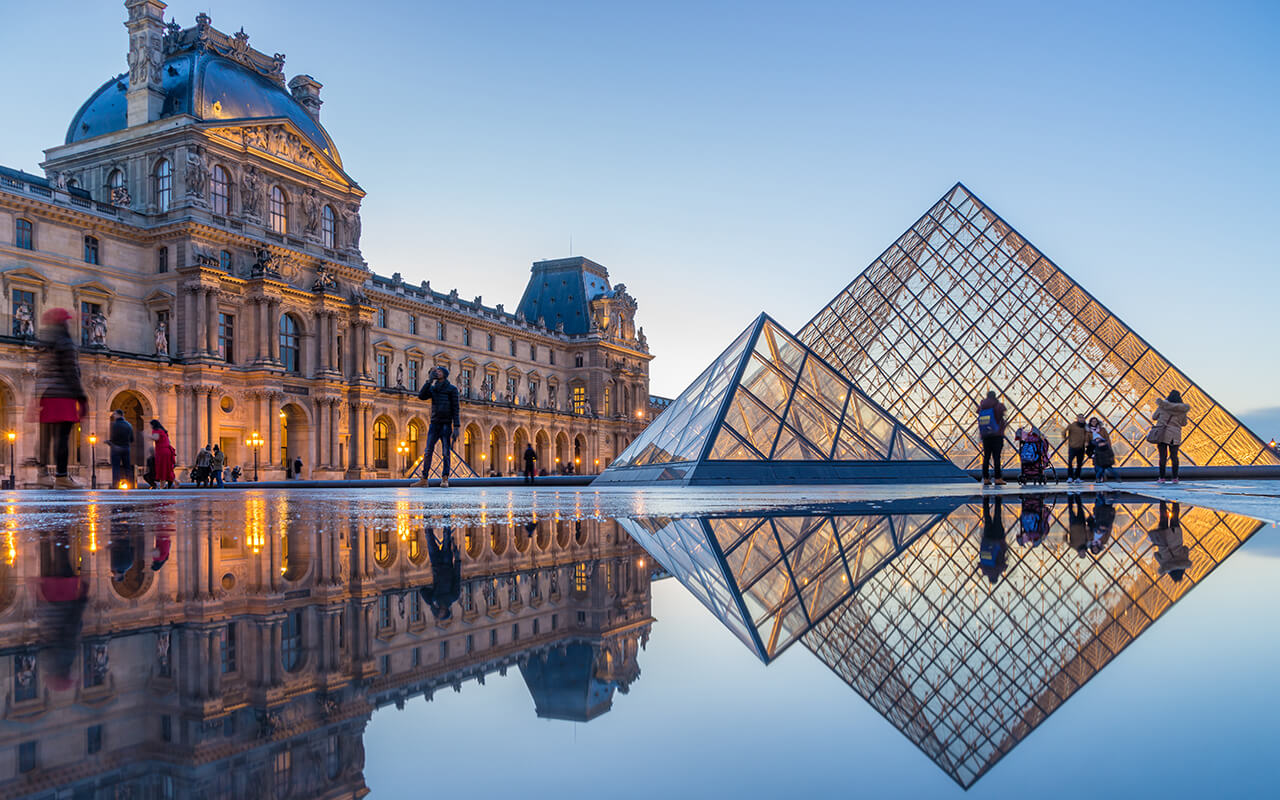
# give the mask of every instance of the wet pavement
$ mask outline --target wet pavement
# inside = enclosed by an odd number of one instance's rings
[[[549,764],[577,786],[609,785],[616,796],[735,794],[746,797],[864,791],[875,796],[1043,795],[1257,795],[1272,782],[1253,742],[1266,742],[1280,695],[1264,666],[1274,662],[1280,625],[1255,611],[1280,601],[1275,575],[1280,482],[1126,483],[1094,490],[914,486],[676,489],[542,487],[344,488],[0,493],[0,682],[5,694],[0,749],[0,797],[418,797],[426,764],[433,794],[561,796],[565,787],[526,777]],[[1166,752],[1195,752],[1196,770],[1151,770],[1152,741]]]

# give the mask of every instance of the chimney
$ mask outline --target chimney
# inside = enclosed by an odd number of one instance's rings
[[[124,4],[128,12],[128,19],[125,24],[129,34],[129,49],[127,59],[129,70],[129,86],[127,94],[127,125],[131,127],[158,119],[162,110],[164,97],[161,87],[161,69],[163,62],[163,13],[167,5],[159,0],[125,0]]]
[[[294,99],[301,105],[314,120],[319,121],[320,106],[324,103],[319,96],[322,85],[309,75],[299,74],[289,81],[288,86]]]

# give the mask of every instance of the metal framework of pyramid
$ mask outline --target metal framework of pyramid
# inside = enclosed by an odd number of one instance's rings
[[[1146,500],[1116,505],[1112,534],[1099,552],[1081,557],[1068,543],[1073,525],[1084,525],[1084,504],[1051,509],[1049,531],[1038,547],[1010,546],[1002,580],[992,587],[975,575],[984,526],[983,505],[970,503],[939,509],[940,498],[911,507],[907,502],[874,511],[849,509],[809,515],[619,519],[620,524],[766,664],[798,640],[962,786],[969,787],[1256,532],[1263,523],[1245,516],[1190,507],[1171,525],[1167,507]],[[1161,565],[1173,536],[1192,565],[1175,581]],[[1003,526],[1010,541],[1020,528],[1017,506],[1003,509]]]
[[[694,484],[734,483],[925,482],[968,480],[965,475],[768,316],[762,313],[645,431],[630,444],[598,479],[602,483],[632,483],[662,480]]]
[[[450,452],[450,466],[451,478],[473,478],[478,476],[466,461],[458,454],[457,450],[451,447]],[[443,467],[443,459],[441,454],[437,452],[432,460],[430,472],[426,477],[433,479],[440,479]],[[410,478],[420,476],[425,455],[420,455],[405,477]]]
[[[1280,458],[1257,437],[961,184],[956,185],[797,334],[799,340],[839,369],[863,391],[958,466],[969,469],[980,463],[981,449],[976,430],[975,403],[989,388],[999,391],[1008,410],[1010,436],[1018,425],[1034,424],[1053,438],[1077,412],[1109,422],[1118,466],[1147,466],[1156,462],[1155,446],[1144,441],[1157,400],[1176,388],[1191,407],[1181,449],[1185,461],[1199,466],[1280,465]]]

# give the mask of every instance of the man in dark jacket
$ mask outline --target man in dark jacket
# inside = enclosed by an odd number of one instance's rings
[[[441,487],[448,487],[452,444],[460,425],[460,405],[458,389],[448,381],[448,369],[438,365],[430,373],[428,382],[419,391],[419,400],[431,400],[431,414],[422,466],[422,477],[415,486],[428,486],[430,471],[437,440],[443,443],[441,482]]]
[[[112,486],[118,488],[121,482],[126,480],[131,487],[134,480],[134,470],[131,457],[134,440],[134,431],[131,425],[125,418],[123,410],[118,409],[113,412],[108,441],[110,463],[112,471]]]
[[[460,556],[454,538],[452,528],[448,527],[443,528],[444,542],[438,544],[433,527],[427,527],[426,532],[429,558],[432,574],[432,585],[428,587],[420,587],[419,593],[428,604],[434,617],[438,620],[448,620],[452,614],[452,604],[459,599],[461,591],[461,565]]]
[[[995,391],[989,391],[985,399],[978,404],[979,428],[983,452],[982,468],[983,476],[983,485],[1005,485],[1002,475],[1002,454],[1006,424],[1005,417],[1005,407],[998,399]],[[990,476],[990,465],[994,460],[994,482]]]
[[[524,474],[525,484],[534,484],[536,453],[531,443],[528,443],[523,454]]]

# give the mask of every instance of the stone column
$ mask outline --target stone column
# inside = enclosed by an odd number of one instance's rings
[[[198,356],[202,351],[202,341],[199,336],[199,327],[198,323],[199,313],[199,287],[189,287],[185,289],[183,326],[184,334],[183,351],[186,356]]]
[[[372,409],[370,404],[363,404],[361,410],[361,425],[363,433],[362,441],[363,445],[362,450],[362,464],[364,469],[372,469],[372,449],[371,445],[372,431],[371,415]]]
[[[267,466],[275,465],[278,457],[280,431],[279,426],[278,403],[276,393],[270,391],[267,395],[267,419],[264,426],[267,433],[267,449],[266,458],[262,460]]]
[[[338,371],[339,355],[339,350],[338,341],[340,334],[339,320],[336,314],[331,316],[330,321],[330,365],[333,370]]]
[[[372,350],[370,325],[366,323],[362,323],[361,328],[362,353],[361,354],[361,368],[362,376],[367,378],[371,376]]]
[[[254,308],[253,314],[254,322],[255,363],[261,363],[266,358],[266,306],[263,297],[253,297],[252,301]]]
[[[218,350],[217,336],[218,332],[218,291],[212,287],[204,287],[207,325],[207,351],[211,354],[216,354]]]
[[[321,311],[315,314],[314,364],[313,373],[319,373],[327,371],[327,363],[326,322],[327,312]]]
[[[340,409],[339,402],[335,399],[331,399],[328,410],[330,419],[329,428],[330,441],[329,444],[329,463],[336,468],[342,468],[343,466],[340,462],[338,445],[339,439],[338,427],[340,416]]]
[[[279,363],[278,345],[279,341],[279,300],[272,298],[268,298],[267,329],[267,349],[269,360],[274,363]]]
[[[348,470],[359,470],[361,461],[358,455],[361,450],[362,433],[358,422],[361,415],[359,403],[353,402],[348,404],[349,413],[348,420],[349,435],[348,450]]]
[[[312,412],[313,421],[312,428],[312,435],[313,451],[311,455],[312,474],[325,463],[323,459],[324,425],[324,406],[328,399],[324,398],[319,398],[314,401]]]
[[[208,392],[204,400],[206,407],[206,412],[205,417],[207,426],[206,435],[207,443],[214,444],[218,441],[214,434],[216,429],[214,422],[214,396],[216,392],[216,387],[208,387]]]
[[[194,406],[192,419],[194,423],[192,430],[193,445],[185,455],[193,460],[195,455],[207,442],[208,421],[207,417],[208,405],[207,401],[208,397],[209,387],[203,386],[193,387],[192,400]]]

